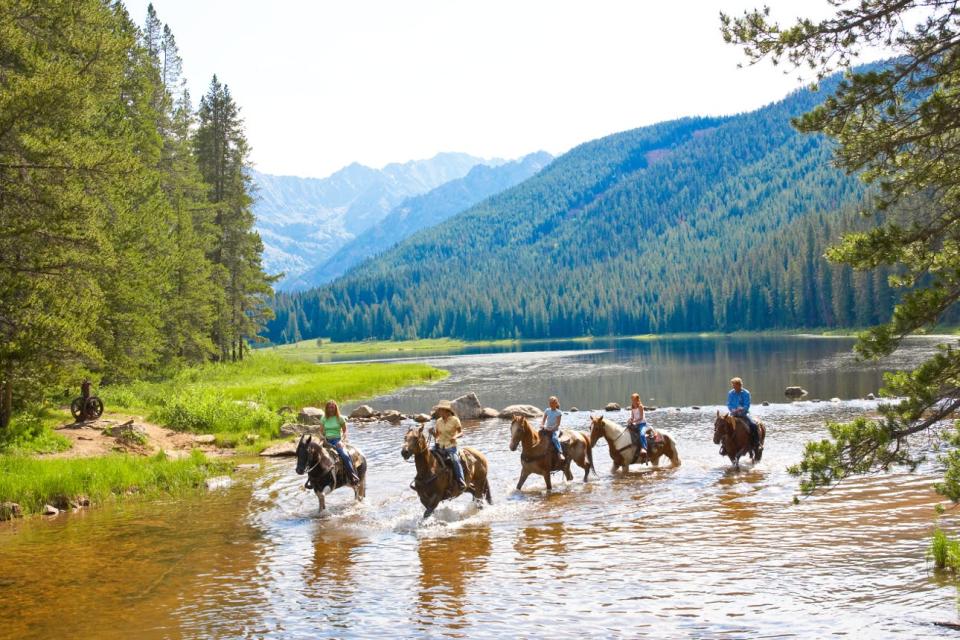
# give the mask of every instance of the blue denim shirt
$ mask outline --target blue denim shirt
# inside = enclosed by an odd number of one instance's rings
[[[744,413],[749,413],[751,402],[750,392],[743,387],[739,393],[732,389],[728,392],[727,406],[730,413],[742,408]]]

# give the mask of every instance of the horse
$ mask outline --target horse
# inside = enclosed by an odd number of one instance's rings
[[[739,458],[748,453],[753,463],[759,462],[762,458],[765,435],[765,426],[762,422],[756,421],[758,432],[759,445],[753,448],[749,425],[744,418],[728,414],[721,416],[718,409],[715,422],[713,440],[714,444],[722,444],[720,454],[727,456],[737,469],[739,469]]]
[[[660,456],[667,456],[671,461],[672,467],[679,467],[681,463],[675,440],[671,435],[664,431],[655,431],[647,436],[648,450],[646,455],[638,455],[638,449],[633,443],[632,437],[628,429],[602,416],[591,417],[591,429],[590,438],[591,446],[595,446],[601,437],[607,440],[610,456],[613,462],[611,473],[616,473],[617,469],[621,467],[624,472],[629,472],[629,464],[650,462],[651,466],[658,467]]]
[[[511,439],[509,447],[512,452],[521,444],[521,473],[517,486],[519,492],[530,473],[543,475],[548,492],[552,488],[550,475],[552,471],[561,470],[568,481],[574,477],[570,469],[572,461],[585,470],[583,482],[587,482],[591,468],[596,472],[593,466],[592,449],[588,435],[577,431],[563,431],[560,437],[562,445],[566,445],[566,455],[562,466],[555,465],[555,451],[549,437],[541,437],[522,415],[514,415],[511,425]]]
[[[300,475],[307,474],[308,478],[305,488],[312,488],[318,499],[320,512],[325,511],[325,495],[338,488],[348,486],[353,488],[356,502],[362,501],[365,496],[367,461],[363,454],[356,448],[346,443],[342,445],[352,460],[359,479],[357,485],[351,485],[348,473],[336,451],[323,439],[323,444],[313,440],[312,435],[301,435],[296,451],[296,473]]]
[[[448,462],[441,459],[442,454],[431,450],[424,434],[424,425],[410,427],[405,436],[401,454],[405,461],[413,457],[416,467],[416,475],[410,486],[417,492],[421,502],[426,509],[423,517],[428,518],[442,501],[456,498],[464,492],[469,492],[478,506],[482,506],[482,500],[484,497],[489,504],[493,503],[487,472],[488,464],[486,457],[476,449],[467,446],[457,451],[462,463],[466,488],[460,489],[454,478],[453,470]]]

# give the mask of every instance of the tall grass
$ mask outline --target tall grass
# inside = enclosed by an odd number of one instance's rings
[[[35,407],[14,415],[7,428],[0,431],[0,454],[17,454],[24,455],[62,451],[70,448],[70,441],[63,436],[53,431],[53,426],[63,422],[67,414],[53,411],[47,408],[39,408]]]
[[[284,406],[294,410],[307,406],[317,406],[331,398],[341,403],[384,393],[403,386],[440,379],[448,374],[427,365],[403,363],[391,364],[379,363],[332,365],[319,365],[284,358],[274,353],[256,352],[242,362],[199,366],[183,370],[171,379],[160,382],[141,382],[104,388],[100,392],[108,408],[143,411],[152,420],[177,429],[197,432],[251,434],[274,437],[284,418],[277,412]]]
[[[933,560],[934,566],[938,569],[949,569],[956,572],[960,569],[960,541],[948,537],[945,532],[940,529],[936,529],[933,535],[928,552],[928,557]]]
[[[232,463],[207,459],[200,451],[194,450],[188,458],[170,459],[161,453],[149,458],[119,454],[90,458],[64,459],[40,459],[16,455],[0,455],[0,502],[9,501],[17,502],[26,514],[39,512],[47,503],[65,509],[70,501],[81,496],[87,497],[92,505],[102,503],[109,499],[130,494],[149,496],[160,494],[175,494],[200,487],[206,477],[229,470]]]

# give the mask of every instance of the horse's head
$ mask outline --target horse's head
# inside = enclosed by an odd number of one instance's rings
[[[605,432],[604,427],[604,418],[601,414],[600,416],[591,416],[591,421],[590,440],[591,446],[595,446],[599,439],[604,436]]]
[[[524,416],[516,413],[513,417],[511,424],[511,439],[509,447],[510,451],[515,451],[519,445],[525,432],[531,430],[529,424]]]
[[[729,414],[721,416],[721,415],[718,409],[714,426],[713,444],[719,444],[722,437],[733,432],[734,426],[734,419]]]
[[[304,474],[306,468],[311,461],[311,449],[310,445],[312,441],[312,435],[303,436],[302,434],[297,446],[296,453],[297,460],[296,467],[296,473],[300,475]]]
[[[406,460],[415,455],[426,452],[428,448],[423,425],[409,428],[404,438],[404,443],[401,452],[402,457]]]

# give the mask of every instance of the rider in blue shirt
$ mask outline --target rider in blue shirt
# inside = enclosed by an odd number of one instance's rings
[[[757,425],[749,414],[751,403],[751,398],[749,390],[743,388],[741,378],[735,377],[730,381],[733,388],[728,391],[727,406],[731,415],[742,417],[748,423],[750,430],[752,442],[754,447],[758,446],[759,442],[759,435]]]
[[[544,413],[540,429],[548,433],[559,459],[563,461],[563,454],[561,445],[558,437],[562,415],[557,397],[551,396],[548,401],[550,406]]]

